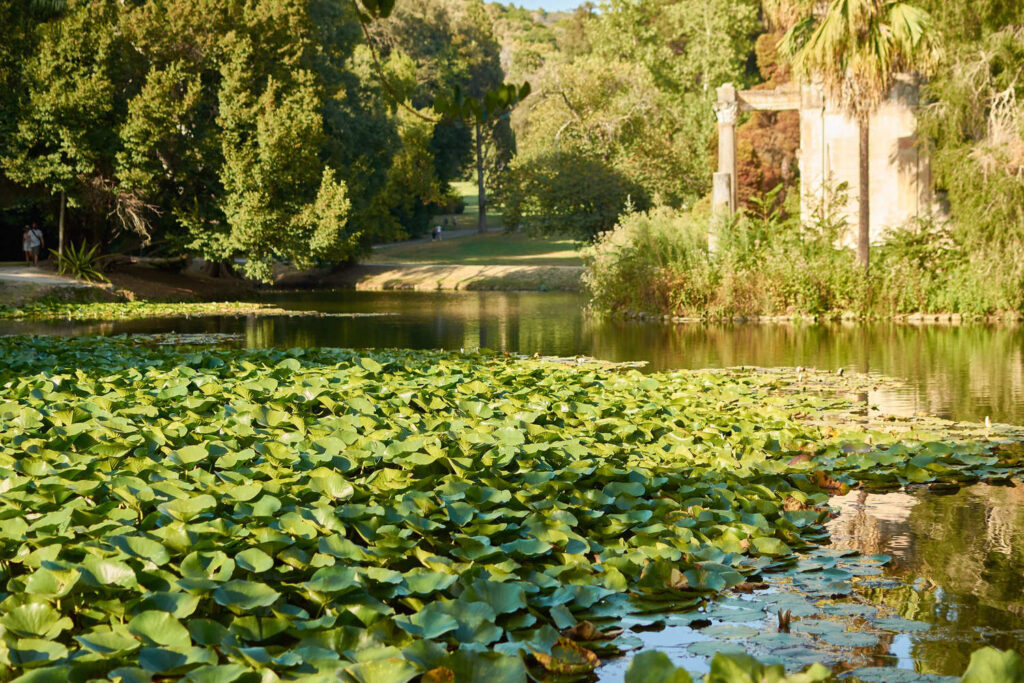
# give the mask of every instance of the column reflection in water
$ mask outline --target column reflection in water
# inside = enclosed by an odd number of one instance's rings
[[[958,676],[966,667],[972,651],[985,644],[1005,649],[1024,650],[1024,511],[1024,486],[1006,487],[977,484],[947,496],[924,492],[876,494],[854,492],[830,502],[841,514],[829,524],[835,547],[854,549],[867,554],[886,553],[893,557],[886,574],[900,581],[897,587],[862,588],[857,590],[868,602],[885,604],[896,609],[904,618],[933,624],[930,630],[907,634],[910,654],[923,672]]]

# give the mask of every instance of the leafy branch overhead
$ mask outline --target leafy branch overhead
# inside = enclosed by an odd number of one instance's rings
[[[456,84],[450,94],[439,93],[434,99],[433,110],[439,117],[431,122],[438,123],[455,120],[481,124],[507,116],[517,104],[528,96],[531,90],[530,84],[525,82],[519,86],[509,83],[502,83],[486,91],[482,97],[467,96],[462,87]],[[365,31],[372,22],[390,17],[395,7],[395,0],[352,0],[359,10],[359,18]],[[367,31],[366,37],[378,76],[395,98],[398,105],[405,108],[417,117],[426,120],[431,120],[420,112],[408,106],[398,98],[381,64],[380,56]]]
[[[508,116],[512,109],[530,94],[532,88],[528,82],[518,86],[512,84],[504,83],[484,93],[482,98],[466,96],[460,87],[456,87],[450,97],[440,93],[435,100],[433,107],[435,112],[446,119],[459,119],[484,123]]]

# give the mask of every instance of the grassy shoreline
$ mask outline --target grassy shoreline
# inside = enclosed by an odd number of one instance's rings
[[[185,302],[169,303],[142,301],[115,302],[72,303],[47,301],[30,303],[19,307],[0,306],[0,320],[24,321],[35,320],[65,320],[84,321],[123,320],[160,317],[272,316],[323,317],[370,317],[384,314],[362,313],[326,313],[318,311],[284,309],[268,303],[230,302]]]
[[[710,315],[701,317],[664,314],[660,315],[640,312],[625,312],[602,314],[610,317],[677,324],[700,324],[723,323],[752,324],[809,324],[832,323],[870,323],[887,322],[922,325],[951,325],[992,323],[997,324],[1012,324],[1024,321],[1024,313],[1010,312],[988,315],[975,315],[955,313],[865,314],[859,314],[845,311],[841,312],[818,314],[745,315],[723,316]]]

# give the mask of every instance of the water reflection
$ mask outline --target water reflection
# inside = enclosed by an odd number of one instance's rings
[[[967,666],[971,651],[986,644],[1005,649],[1024,650],[1024,513],[1024,486],[1002,487],[979,484],[946,496],[929,493],[895,493],[880,495],[855,492],[831,502],[841,513],[830,525],[834,546],[869,553],[885,552],[894,558],[886,569],[886,578],[898,579],[895,585],[882,581],[863,581],[856,592],[867,601],[892,607],[904,618],[934,624],[929,631],[906,634],[909,654],[925,672],[956,676]]]
[[[889,375],[907,380],[906,389],[871,393],[869,400],[887,412],[927,412],[957,419],[980,421],[989,415],[993,421],[1024,424],[1024,329],[1018,326],[918,326],[889,324],[675,325],[629,321],[599,321],[584,315],[585,300],[576,294],[522,293],[305,292],[268,294],[264,299],[282,307],[334,312],[394,313],[380,318],[264,317],[142,320],[107,323],[0,323],[0,334],[110,334],[128,332],[214,332],[243,333],[249,346],[311,346],[439,348],[489,348],[501,351],[555,355],[589,355],[613,361],[647,360],[651,369],[723,367],[742,365],[838,368]]]

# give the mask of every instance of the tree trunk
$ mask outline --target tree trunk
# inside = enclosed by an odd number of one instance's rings
[[[476,164],[478,191],[478,233],[485,233],[487,229],[486,222],[486,210],[487,206],[486,193],[484,182],[483,153],[482,126],[477,121],[475,128],[476,146]]]
[[[65,235],[65,221],[66,199],[65,191],[61,190],[60,195],[59,222],[58,249],[58,256],[63,258],[63,254]]]
[[[870,243],[870,195],[869,164],[870,160],[869,151],[869,117],[862,117],[859,122],[859,212],[857,254],[858,263],[867,271],[869,267]]]

